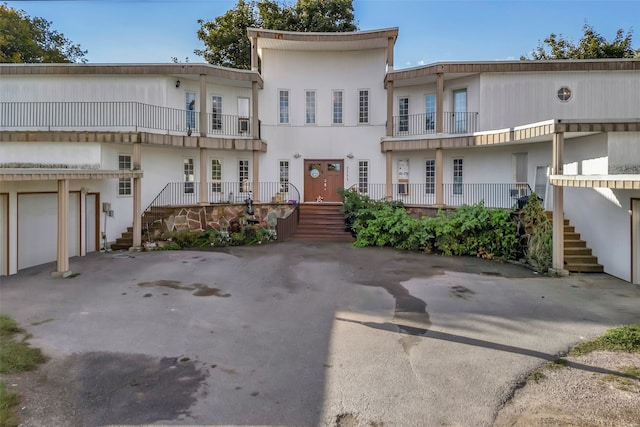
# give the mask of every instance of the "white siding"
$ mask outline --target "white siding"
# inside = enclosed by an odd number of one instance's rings
[[[602,120],[640,117],[640,81],[637,72],[619,72],[611,73],[595,71],[591,72],[525,73],[486,73],[481,76],[480,130],[501,129],[551,119],[593,119]],[[572,98],[567,102],[561,102],[557,96],[557,91],[564,85],[572,90]]]

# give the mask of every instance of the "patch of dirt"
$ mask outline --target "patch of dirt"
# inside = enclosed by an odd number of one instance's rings
[[[583,356],[566,358],[570,366],[564,367],[557,366],[541,368],[535,375],[531,375],[525,386],[515,392],[513,397],[499,412],[494,424],[495,427],[517,426],[572,426],[589,427],[593,426],[640,427],[640,377],[624,373],[627,367],[634,367],[640,370],[640,353],[633,354],[598,351]]]

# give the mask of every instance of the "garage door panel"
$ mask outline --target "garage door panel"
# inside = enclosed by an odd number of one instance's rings
[[[57,259],[57,194],[18,194],[18,270],[54,261]],[[79,194],[70,192],[69,209],[69,256],[79,255]]]

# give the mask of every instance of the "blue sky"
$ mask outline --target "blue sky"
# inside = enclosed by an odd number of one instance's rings
[[[586,22],[607,39],[613,39],[617,29],[640,31],[640,0],[611,1],[581,0],[493,0],[354,0],[355,16],[361,30],[399,27],[399,34],[395,50],[396,69],[443,61],[482,61],[519,59],[520,55],[527,54],[551,33],[561,34],[570,40],[578,41],[582,33],[582,26]],[[97,0],[29,1],[6,1],[9,7],[22,10],[32,17],[41,17],[52,22],[52,28],[62,33],[70,40],[88,51],[87,59],[92,63],[168,63],[174,57],[191,62],[204,62],[192,52],[204,46],[196,36],[198,19],[211,20],[235,6],[238,0]],[[640,34],[635,33],[633,46],[640,47]]]

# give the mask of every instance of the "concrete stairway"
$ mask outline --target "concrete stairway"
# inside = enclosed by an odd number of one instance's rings
[[[121,237],[116,239],[116,242],[111,244],[111,249],[115,251],[116,250],[127,250],[133,246],[133,227],[128,227],[126,231],[122,233]]]
[[[564,253],[565,269],[571,272],[586,273],[601,273],[604,271],[603,266],[599,264],[596,256],[592,255],[592,250],[587,247],[586,241],[582,240],[580,233],[575,232],[575,227],[571,225],[569,220],[565,216],[564,223]],[[552,212],[546,211],[547,217],[552,222]]]
[[[350,232],[345,231],[344,217],[340,210],[342,204],[324,203],[304,203],[299,206],[300,210],[299,223],[295,232],[288,240],[295,241],[316,241],[339,242],[353,242],[354,240]]]

